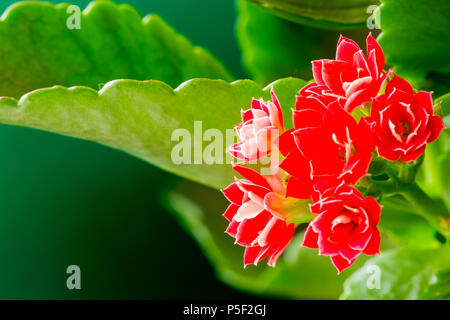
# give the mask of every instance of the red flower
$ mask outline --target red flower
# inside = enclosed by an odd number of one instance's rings
[[[279,138],[279,147],[282,154],[286,156],[285,160],[280,164],[281,168],[307,185],[307,190],[311,190],[311,185],[320,180],[334,180],[337,184],[341,181],[348,183],[356,184],[361,177],[366,176],[375,146],[374,139],[366,120],[362,119],[359,123],[335,101],[326,107],[317,97],[297,97],[296,108],[293,115],[294,129],[286,132]]]
[[[400,158],[403,162],[414,161],[425,151],[426,144],[436,140],[444,127],[440,116],[433,116],[433,104],[431,96],[431,92],[420,91],[415,94],[410,84],[406,81],[398,76],[394,76],[387,86],[384,94],[379,96],[373,100],[371,110],[371,116],[369,120],[375,136],[378,152],[380,156],[392,161],[396,161]]]
[[[230,222],[226,232],[235,238],[237,244],[246,247],[244,257],[244,266],[251,264],[257,265],[258,262],[268,256],[268,266],[274,266],[278,258],[290,242],[293,236],[295,227],[293,223],[288,224],[281,215],[283,211],[279,206],[279,195],[285,193],[284,187],[279,177],[273,176],[269,178],[265,178],[255,171],[241,166],[237,166],[233,168],[246,179],[238,179],[232,184],[222,191],[225,196],[231,203],[224,214],[225,218]]]
[[[310,248],[319,248],[319,255],[325,255],[330,256],[333,264],[338,269],[339,273],[353,264],[353,263],[361,252],[367,255],[379,254],[380,236],[377,226],[380,218],[381,208],[375,199],[371,197],[364,198],[360,192],[355,188],[342,183],[337,187],[333,187],[321,192],[319,198],[311,207],[311,212],[318,215],[309,225],[305,234],[303,245]]]
[[[251,104],[251,108],[242,112],[242,122],[235,127],[238,136],[240,141],[226,149],[230,154],[246,163],[250,161],[258,159],[270,153],[273,141],[278,138],[280,134],[284,133],[282,110],[279,102],[272,88],[271,93],[273,102],[253,99]]]
[[[351,112],[356,108],[368,102],[377,95],[390,72],[383,74],[383,70],[385,62],[383,51],[375,39],[369,34],[366,40],[367,56],[364,55],[363,52],[354,41],[341,36],[338,42],[335,60],[324,59],[312,61],[315,82],[309,84],[300,91],[301,96],[307,96],[312,95],[318,97],[326,104],[330,103],[334,98],[340,100],[345,110]]]

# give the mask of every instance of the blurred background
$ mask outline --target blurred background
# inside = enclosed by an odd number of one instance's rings
[[[160,197],[165,185],[173,184],[177,178],[142,161],[117,151],[96,144],[31,129],[0,125],[0,143],[2,150],[0,163],[0,299],[105,299],[236,298],[248,296],[229,287],[216,280],[213,270],[196,244],[169,212],[160,205]],[[209,49],[239,78],[247,77],[241,67],[239,50],[234,35],[235,10],[233,0],[127,0],[118,2],[133,5],[142,15],[157,13],[179,32],[185,35],[195,44]],[[68,290],[66,286],[66,267],[73,264],[81,266],[81,290]],[[2,12],[15,1],[0,0],[0,8]],[[84,9],[89,0],[70,0]],[[201,5],[202,15],[197,13]]]

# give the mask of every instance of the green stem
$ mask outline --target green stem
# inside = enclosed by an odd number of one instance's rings
[[[412,183],[399,183],[399,193],[405,197],[414,207],[417,211],[416,212],[423,217],[441,233],[448,241],[450,238],[450,214],[446,208],[431,198],[414,182]]]

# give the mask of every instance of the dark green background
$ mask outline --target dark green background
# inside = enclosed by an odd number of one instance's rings
[[[62,299],[71,298],[90,299],[199,298],[233,298],[244,296],[216,280],[212,269],[194,242],[180,227],[171,214],[160,206],[159,197],[162,187],[176,178],[126,154],[92,143],[29,129],[0,125],[0,145],[2,152],[0,159],[0,299]],[[234,0],[130,0],[124,1],[136,7],[142,14],[157,13],[196,44],[208,48],[226,64],[236,76],[243,77],[239,52],[234,36]],[[82,290],[69,291],[66,287],[66,267],[72,264],[79,265],[82,273]],[[0,1],[0,8],[2,12],[15,1]],[[70,1],[83,9],[89,1],[74,1]]]

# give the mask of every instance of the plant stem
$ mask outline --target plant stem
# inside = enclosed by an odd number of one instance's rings
[[[450,214],[446,208],[428,196],[415,182],[411,183],[402,183],[400,182],[398,186],[399,188],[399,193],[405,197],[415,208],[417,213],[426,219],[432,225],[448,240],[450,239]]]

